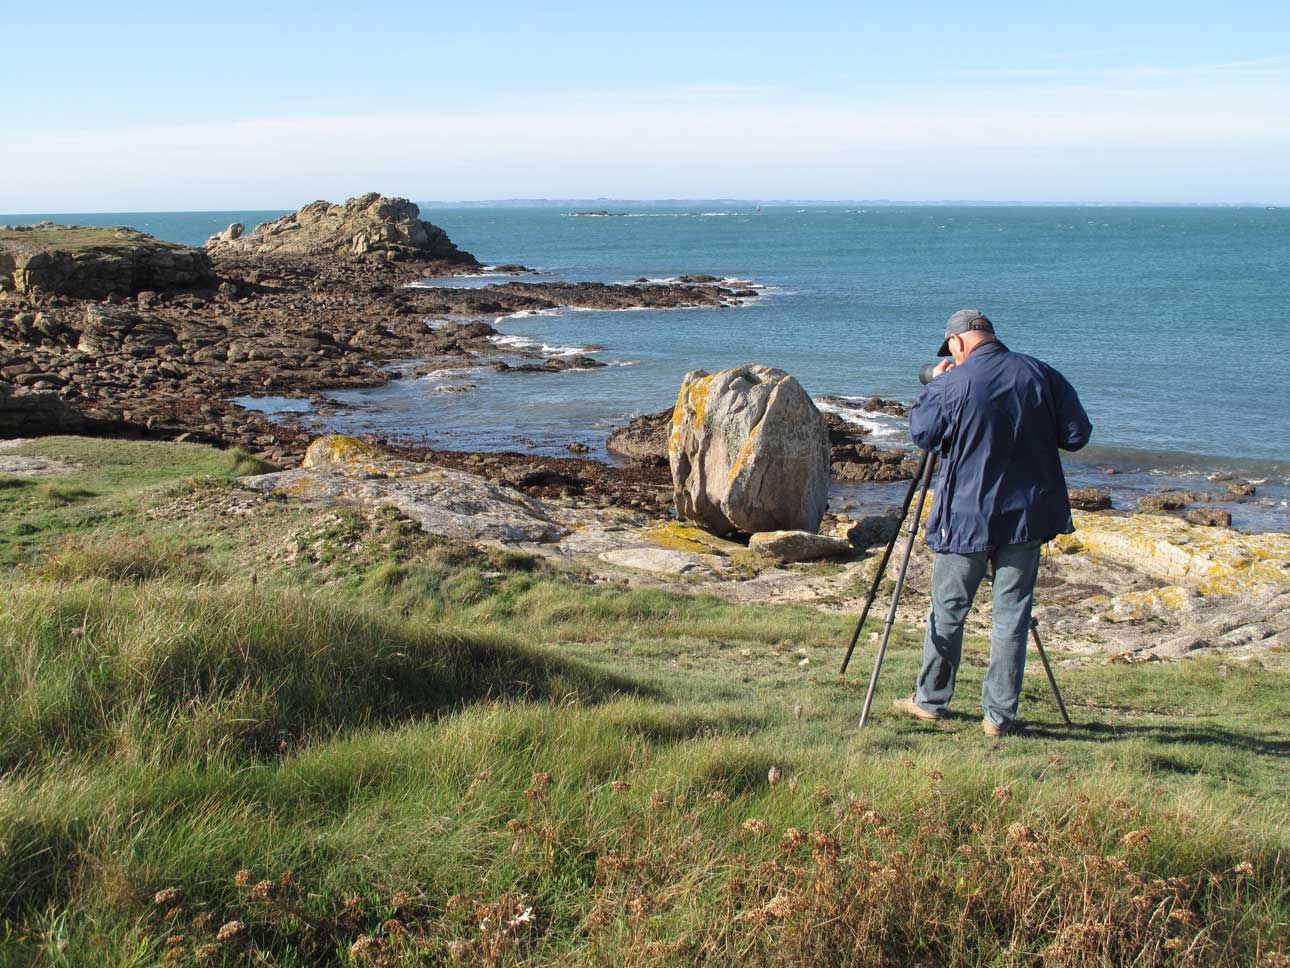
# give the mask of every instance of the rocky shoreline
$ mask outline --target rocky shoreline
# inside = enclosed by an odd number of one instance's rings
[[[685,282],[633,283],[510,282],[477,288],[413,285],[424,280],[479,274],[485,269],[472,255],[457,248],[438,227],[419,220],[415,204],[370,194],[336,206],[321,201],[251,231],[234,224],[200,249],[162,242],[135,230],[46,225],[0,228],[0,435],[13,436],[65,432],[114,433],[238,445],[286,466],[299,461],[307,441],[297,430],[230,402],[235,396],[266,393],[314,397],[322,391],[377,386],[402,375],[387,365],[418,359],[426,369],[486,364],[500,372],[543,373],[604,365],[585,355],[553,359],[535,351],[494,343],[498,331],[478,317],[569,307],[583,309],[722,307],[738,305],[756,292],[712,283]]]

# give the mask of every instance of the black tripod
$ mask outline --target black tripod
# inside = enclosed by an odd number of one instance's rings
[[[906,540],[889,610],[885,622],[878,652],[863,707],[859,726],[863,727],[867,721],[885,654],[896,617],[898,603],[903,590],[909,562],[920,524],[927,491],[938,459],[927,451],[922,450],[914,477],[903,500],[897,525],[878,565],[841,667],[841,674],[845,674],[859,637],[901,531],[901,527],[909,517],[909,510],[917,492],[915,511],[906,534]],[[1038,632],[1038,621],[1032,618],[1030,624],[1030,632],[1044,667],[1064,722],[1068,725],[1072,725]]]

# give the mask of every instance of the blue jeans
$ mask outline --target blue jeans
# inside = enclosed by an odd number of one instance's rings
[[[928,711],[945,714],[952,697],[961,657],[964,622],[988,565],[993,565],[993,631],[989,665],[982,688],[982,705],[985,717],[1005,728],[1015,720],[1023,677],[1034,589],[1040,558],[1041,541],[1034,541],[971,554],[939,553],[935,556],[932,581],[932,604],[924,641],[921,671],[917,679],[915,702]]]

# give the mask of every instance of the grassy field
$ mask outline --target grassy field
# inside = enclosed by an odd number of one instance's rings
[[[915,675],[917,630],[902,629],[883,675],[875,720],[855,730],[871,654],[862,651],[845,681],[836,674],[849,619],[791,606],[731,606],[715,599],[604,587],[509,552],[474,549],[425,536],[391,513],[309,509],[243,491],[231,478],[254,469],[246,457],[196,446],[58,439],[17,449],[79,465],[72,475],[0,481],[0,541],[5,545],[0,668],[0,965],[1099,965],[1288,965],[1289,734],[1284,665],[1222,656],[1174,664],[1057,666],[1076,727],[1063,727],[1038,666],[1025,685],[1022,733],[999,742],[981,735],[977,703],[985,644],[971,642],[954,719],[930,726],[885,714]]]
[[[156,239],[137,230],[126,227],[100,227],[55,225],[47,227],[15,229],[0,228],[0,246],[8,244],[27,249],[50,248],[75,252],[136,246],[142,242],[161,248],[182,248],[180,244]]]

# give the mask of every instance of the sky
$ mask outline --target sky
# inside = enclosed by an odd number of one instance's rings
[[[337,200],[371,190],[418,199],[562,198],[935,199],[1290,204],[1290,5],[1284,2],[989,2],[655,2],[639,4],[490,0],[488,4],[278,2],[18,4],[6,1],[0,79],[8,93],[0,136],[0,213],[49,212],[288,209],[318,198]]]

